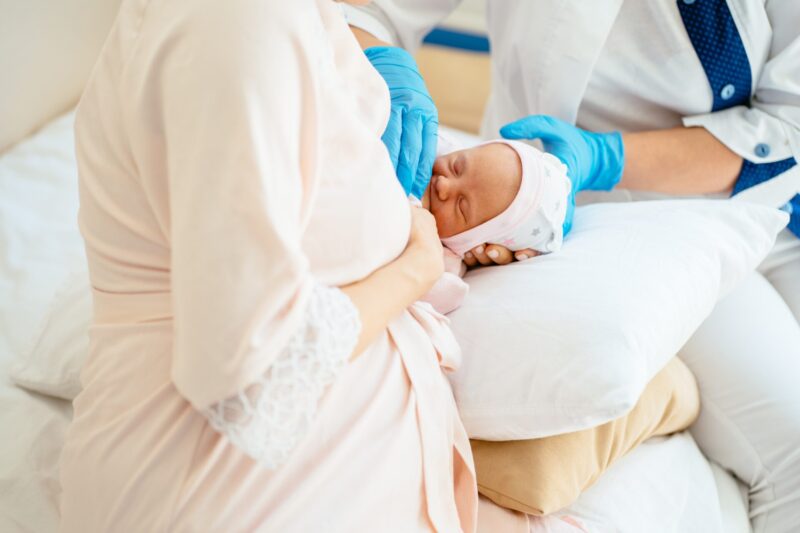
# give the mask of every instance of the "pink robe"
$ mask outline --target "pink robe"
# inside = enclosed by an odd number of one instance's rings
[[[284,464],[273,471],[254,461],[209,425],[199,411],[237,393],[265,374],[304,319],[304,309],[314,284],[340,286],[362,279],[403,252],[409,233],[409,208],[380,139],[389,114],[389,93],[360,50],[332,0],[167,2],[163,0],[126,0],[123,5],[79,106],[76,128],[81,194],[80,224],[85,238],[95,301],[91,346],[61,462],[61,531],[209,531],[349,532],[474,531],[477,497],[470,448],[442,367],[457,364],[457,350],[444,320],[425,304],[417,304],[395,319],[371,346],[337,376],[322,398],[310,428]]]

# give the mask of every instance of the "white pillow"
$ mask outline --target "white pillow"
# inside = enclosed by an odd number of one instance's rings
[[[459,410],[470,437],[488,440],[510,440],[536,438],[593,427],[625,414],[634,406],[647,382],[674,356],[711,311],[717,301],[755,268],[772,247],[777,233],[787,224],[788,216],[777,209],[725,200],[672,200],[645,202],[600,204],[577,208],[573,229],[560,252],[505,266],[476,269],[465,276],[471,289],[462,307],[448,316],[463,351],[462,365],[450,377]]]
[[[749,525],[747,518],[736,523],[738,529],[726,529],[722,527],[723,517],[714,476],[707,461],[687,431],[668,437],[656,437],[643,443],[612,465],[595,484],[584,491],[575,503],[555,515],[571,517],[592,533],[669,533],[678,532],[731,533]],[[530,533],[544,533],[548,530],[533,526]],[[725,508],[723,512],[732,512],[731,508]]]
[[[92,316],[92,299],[87,272],[79,272],[68,276],[56,294],[39,331],[32,340],[30,351],[18,360],[12,368],[10,374],[11,379],[19,386],[48,395],[71,400],[80,392],[80,373],[89,350],[88,330]]]

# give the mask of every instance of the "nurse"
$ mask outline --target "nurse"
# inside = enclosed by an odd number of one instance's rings
[[[637,200],[683,195],[730,196],[766,203],[795,213],[760,270],[721,303],[680,354],[698,377],[704,405],[693,434],[707,456],[730,470],[749,486],[751,520],[755,532],[797,531],[800,521],[800,303],[800,135],[800,3],[795,0],[664,0],[657,2],[510,0],[487,3],[492,57],[492,92],[482,128],[483,135],[542,140],[545,148],[565,160],[577,189],[613,190],[607,193],[590,193],[590,200]],[[411,57],[402,49],[379,47],[391,43],[413,51],[423,36],[461,2],[457,0],[378,0],[371,6],[348,9],[348,21],[374,65],[385,79],[393,97],[393,118],[384,136],[402,182],[419,189],[429,173],[428,134],[437,121],[435,110]],[[509,262],[510,252],[493,246],[474,250],[474,263]]]

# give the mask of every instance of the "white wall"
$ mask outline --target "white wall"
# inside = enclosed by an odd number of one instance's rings
[[[76,104],[82,89],[118,8],[119,0],[0,0],[0,152]]]
[[[458,9],[441,24],[443,26],[480,33],[486,33],[486,21],[485,12],[486,0],[464,0]]]

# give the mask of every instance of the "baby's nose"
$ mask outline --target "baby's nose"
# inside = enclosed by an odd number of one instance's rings
[[[434,185],[438,199],[441,201],[446,201],[452,192],[452,186],[453,188],[452,180],[444,176],[440,175],[435,177]]]

